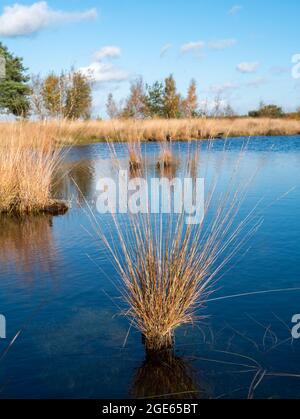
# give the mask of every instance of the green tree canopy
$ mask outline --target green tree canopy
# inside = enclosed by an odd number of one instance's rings
[[[0,80],[0,111],[5,111],[19,117],[25,117],[29,114],[30,104],[29,95],[30,97],[29,77],[26,73],[26,68],[24,67],[22,58],[14,56],[13,54],[9,52],[7,47],[0,42],[0,55],[4,57],[5,61],[5,77]]]
[[[259,109],[254,111],[250,111],[249,114],[250,117],[255,117],[259,118],[263,117],[272,118],[280,118],[284,116],[284,113],[282,108],[276,105],[264,105],[262,102]]]
[[[152,86],[148,85],[147,86],[146,104],[147,116],[152,117],[163,117],[164,115],[164,87],[162,83],[158,81],[156,81]]]

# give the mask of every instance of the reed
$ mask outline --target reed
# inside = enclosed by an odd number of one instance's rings
[[[160,147],[161,149],[157,165],[158,169],[162,170],[171,168],[172,166],[176,164],[170,145],[164,141],[164,142],[161,143]]]
[[[257,223],[252,224],[252,211],[240,222],[236,222],[236,216],[247,192],[252,176],[248,176],[247,180],[238,184],[240,156],[232,169],[227,186],[217,193],[218,180],[213,176],[205,204],[204,220],[197,225],[185,225],[185,214],[151,215],[149,210],[148,214],[126,215],[126,221],[112,214],[117,237],[115,242],[110,241],[115,234],[103,234],[99,225],[100,236],[111,254],[120,276],[119,288],[126,306],[125,313],[131,324],[139,330],[143,336],[146,349],[148,355],[172,348],[174,341],[174,332],[180,326],[192,323],[202,318],[201,312],[204,308],[209,295],[213,291],[215,280],[220,272],[258,227]]]
[[[102,141],[130,141],[134,140],[147,141],[165,141],[168,136],[174,141],[184,140],[209,139],[221,137],[245,137],[287,135],[300,135],[300,121],[286,118],[277,119],[261,118],[197,118],[195,119],[176,119],[164,120],[160,119],[144,120],[124,120],[82,121],[57,121],[33,122],[21,123],[24,130],[24,134],[30,138],[31,133],[37,130],[43,130],[48,138],[54,138],[56,142],[67,144],[81,144]],[[9,136],[11,131],[15,129],[14,126],[20,123],[2,122],[0,125],[0,138]]]
[[[26,130],[27,124],[20,123],[12,125],[8,131],[1,131],[0,138],[0,212],[4,213],[21,214],[28,213],[47,212],[51,213],[62,212],[66,211],[66,204],[56,201],[51,194],[51,188],[53,176],[61,160],[63,154],[61,149],[55,147],[53,136],[48,137],[46,132],[37,125],[34,130],[30,131]]]
[[[141,171],[142,167],[142,155],[141,151],[140,142],[138,141],[129,141],[128,144],[128,148],[129,168],[131,174],[136,174]]]

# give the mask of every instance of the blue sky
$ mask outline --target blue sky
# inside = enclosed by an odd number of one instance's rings
[[[292,56],[300,52],[300,0],[235,0],[108,0],[67,0],[49,0],[45,3],[32,0],[3,0],[0,5],[0,40],[15,53],[22,56],[31,73],[47,74],[51,70],[58,71],[74,66],[78,68],[94,68],[98,79],[97,88],[94,93],[95,113],[104,115],[104,106],[108,92],[112,91],[118,99],[128,92],[130,80],[141,74],[149,84],[157,79],[161,80],[170,73],[174,74],[180,91],[184,94],[191,78],[195,78],[198,84],[199,101],[211,101],[218,95],[231,104],[237,112],[244,112],[256,107],[260,101],[271,102],[281,105],[288,111],[300,107],[300,82],[291,77]],[[160,55],[165,46],[165,54]]]

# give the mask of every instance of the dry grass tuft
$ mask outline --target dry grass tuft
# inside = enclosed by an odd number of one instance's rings
[[[120,289],[127,307],[126,313],[131,323],[143,334],[147,353],[163,351],[173,346],[174,332],[179,326],[192,323],[199,318],[199,312],[205,305],[206,301],[212,290],[217,275],[241,247],[245,241],[257,229],[257,224],[252,225],[252,212],[237,224],[236,216],[243,201],[250,183],[253,179],[252,175],[238,184],[240,157],[234,166],[226,188],[216,194],[217,180],[212,181],[209,194],[206,198],[204,220],[198,225],[185,225],[185,214],[154,215],[150,214],[128,215],[122,222],[117,216],[112,215],[116,233],[108,235],[100,232],[100,236],[111,253],[116,267],[120,275]],[[111,238],[117,234],[117,242],[111,242]]]
[[[176,164],[170,145],[164,142],[162,143],[161,144],[161,151],[159,157],[158,163],[157,164],[157,168],[162,170],[171,168],[172,166]]]
[[[142,167],[142,157],[140,143],[139,141],[129,141],[128,144],[128,151],[129,165],[129,169],[131,174],[136,174],[141,171]]]
[[[35,130],[29,131],[25,128],[28,124],[16,124],[11,126],[10,130],[1,131],[0,138],[0,212],[17,214],[32,213],[43,211],[48,212],[63,212],[67,209],[63,203],[59,203],[54,200],[51,195],[51,185],[54,173],[57,168],[62,156],[62,151],[55,147],[53,136],[48,137],[46,131],[37,126]]]

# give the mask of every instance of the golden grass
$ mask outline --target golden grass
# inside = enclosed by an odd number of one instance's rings
[[[160,146],[161,148],[160,154],[158,160],[157,167],[163,171],[164,169],[168,169],[175,165],[175,161],[171,148],[168,143],[166,141],[162,142]]]
[[[63,152],[56,147],[53,135],[49,137],[41,126],[34,126],[32,130],[28,130],[28,124],[19,123],[6,126],[0,132],[0,212],[18,214],[31,213],[43,211],[48,212],[56,211],[55,208],[63,210],[64,205],[56,202],[51,195],[51,185],[54,173],[58,166]]]
[[[227,137],[250,136],[300,135],[300,121],[284,118],[280,119],[258,118],[200,118],[198,119],[186,119],[164,120],[159,119],[147,120],[115,120],[93,121],[65,121],[31,122],[21,123],[24,135],[30,137],[32,132],[38,131],[42,130],[47,138],[64,143],[82,144],[91,142],[102,141],[130,141],[137,140],[144,141],[153,140],[164,141],[168,136],[173,140],[211,139],[221,136]],[[18,123],[1,122],[0,125],[0,137],[8,137]]]
[[[129,167],[131,174],[134,174],[140,171],[142,167],[142,155],[141,151],[140,142],[138,141],[129,141],[128,144],[128,151]]]
[[[237,160],[228,179],[228,183],[217,195],[216,191],[218,178],[213,177],[206,197],[204,221],[197,225],[185,225],[185,213],[175,216],[174,214],[162,215],[141,214],[137,215],[128,214],[125,220],[120,220],[117,215],[112,215],[116,233],[103,233],[101,227],[98,223],[100,237],[112,255],[115,266],[120,275],[119,287],[127,307],[125,313],[132,325],[143,334],[147,354],[171,348],[174,342],[174,331],[182,325],[193,323],[199,316],[199,310],[204,307],[217,275],[241,247],[244,242],[257,229],[257,224],[250,226],[252,212],[237,223],[235,219],[254,175],[248,176],[246,181],[239,178],[241,159],[241,155]]]

